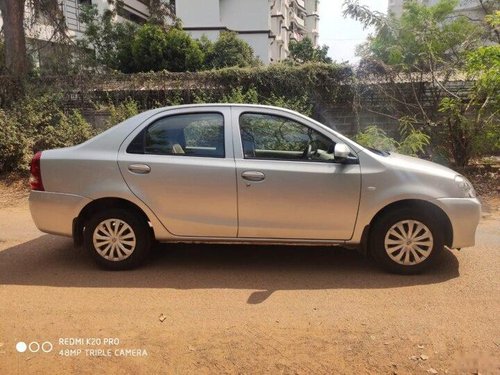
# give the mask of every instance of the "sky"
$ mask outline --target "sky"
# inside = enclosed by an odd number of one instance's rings
[[[338,62],[347,61],[355,63],[359,60],[355,55],[355,49],[357,45],[362,43],[373,30],[369,29],[363,30],[363,26],[358,22],[349,18],[344,19],[342,15],[342,8],[343,0],[321,0],[319,4],[319,13],[320,17],[319,30],[319,41],[320,45],[326,44],[329,48],[329,56]],[[361,4],[368,5],[370,9],[385,13],[387,13],[388,4],[388,0],[359,0]]]

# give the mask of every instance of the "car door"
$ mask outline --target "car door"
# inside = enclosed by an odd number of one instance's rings
[[[233,153],[230,108],[221,106],[179,109],[158,114],[130,135],[119,150],[118,163],[123,176],[131,191],[153,211],[169,232],[177,236],[202,237],[237,237],[237,211],[235,171],[235,165]]]
[[[301,118],[287,112],[282,113],[271,109],[252,109],[244,107],[234,107],[232,116],[235,127],[234,136],[237,177],[239,224],[238,237],[247,238],[268,238],[322,240],[346,240],[351,238],[356,221],[360,192],[360,167],[355,156],[342,164],[334,159],[333,152],[335,141],[331,135],[312,123],[306,125]]]

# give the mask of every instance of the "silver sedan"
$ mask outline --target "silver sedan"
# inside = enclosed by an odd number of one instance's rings
[[[80,145],[37,153],[32,161],[30,207],[34,222],[42,232],[73,237],[77,245],[83,243],[100,265],[110,269],[126,269],[138,266],[147,256],[153,242],[244,243],[310,245],[340,245],[359,249],[370,255],[388,271],[400,273],[418,273],[436,260],[444,247],[460,248],[474,245],[475,232],[480,216],[480,205],[472,186],[466,178],[446,167],[416,158],[364,148],[333,130],[301,114],[280,108],[254,105],[225,104],[221,105],[188,105],[151,110],[130,118]]]

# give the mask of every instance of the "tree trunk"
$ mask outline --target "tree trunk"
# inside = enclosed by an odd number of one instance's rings
[[[24,22],[25,0],[0,0],[0,11],[2,16],[5,42],[5,65],[8,73],[18,78],[25,76],[28,72],[29,67],[26,49],[26,41],[24,31]]]

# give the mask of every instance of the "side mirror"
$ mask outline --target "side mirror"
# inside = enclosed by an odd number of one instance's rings
[[[347,159],[350,153],[350,151],[349,147],[345,144],[341,143],[337,143],[334,148],[334,156],[335,160],[340,160]]]

